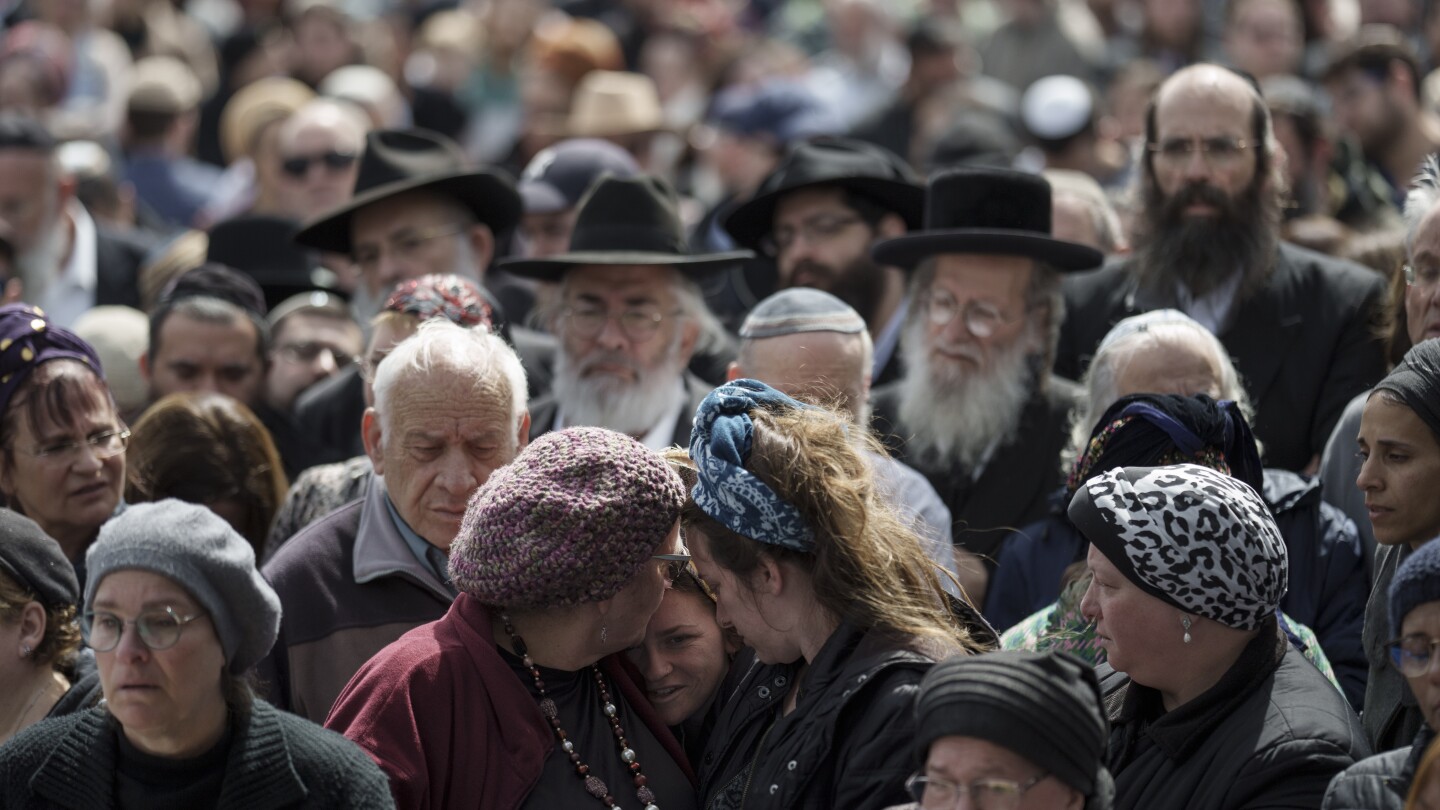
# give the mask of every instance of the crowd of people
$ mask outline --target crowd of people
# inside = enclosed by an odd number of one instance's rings
[[[0,806],[20,808],[540,808],[936,810],[1440,810],[1440,349],[1440,13],[1418,0],[684,0],[470,0],[441,3],[19,0],[0,11]]]

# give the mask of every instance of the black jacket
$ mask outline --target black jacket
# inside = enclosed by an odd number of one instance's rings
[[[1371,753],[1358,720],[1337,690],[1283,637],[1271,620],[1214,688],[1166,714],[1157,691],[1136,684],[1104,663],[1097,669],[1112,727],[1106,762],[1116,781],[1116,810],[1246,810],[1250,808],[1312,810],[1318,806],[1332,777]]]
[[[1062,484],[1060,455],[1067,442],[1070,415],[1079,399],[1080,391],[1074,383],[1051,376],[1043,392],[1030,396],[1013,436],[994,451],[979,478],[971,484],[969,472],[956,465],[940,468],[920,465],[906,453],[905,445],[909,432],[898,417],[900,390],[898,383],[875,391],[872,396],[876,430],[897,458],[924,474],[951,512],[954,543],[993,562],[1005,537],[1017,528],[1038,520],[1048,514],[1050,494]]]
[[[675,422],[670,443],[684,447],[688,446],[694,416],[700,404],[714,387],[687,370],[683,377],[685,401]],[[559,406],[558,400],[551,394],[532,401],[529,411],[531,419],[529,437],[531,441],[553,430]]]
[[[280,711],[257,699],[251,714],[235,731],[218,808],[268,808],[393,808],[393,803],[384,774],[355,744],[312,723]],[[117,755],[117,724],[105,709],[98,708],[37,723],[0,748],[0,806],[30,810],[108,808],[116,806],[113,789]]]
[[[96,234],[96,275],[95,306],[118,305],[141,309],[138,280],[139,270],[153,246],[137,235],[119,233],[97,225]]]
[[[866,633],[843,622],[827,641],[802,677],[796,708],[784,717],[781,709],[796,671],[794,666],[769,666],[753,663],[721,710],[700,763],[701,797],[704,810],[757,810],[790,808],[877,810],[906,801],[905,779],[913,770],[914,703],[921,679],[934,662],[959,651],[912,640],[899,644],[877,632]],[[747,666],[744,655],[735,666]]]
[[[1382,753],[1363,760],[1335,777],[1325,794],[1321,810],[1402,810],[1420,761],[1436,734],[1425,725],[1418,733],[1412,746]]]
[[[1260,291],[1238,304],[1226,329],[1218,336],[1233,360],[1257,413],[1254,431],[1263,446],[1266,466],[1301,471],[1322,451],[1348,400],[1377,383],[1385,371],[1382,344],[1373,326],[1384,302],[1385,279],[1359,265],[1282,243],[1272,275]],[[1078,380],[1102,338],[1116,322],[1128,316],[1174,304],[1173,291],[1159,292],[1138,288],[1131,258],[1118,260],[1097,271],[1066,276],[1063,282],[1066,311],[1054,368],[1056,374]]]

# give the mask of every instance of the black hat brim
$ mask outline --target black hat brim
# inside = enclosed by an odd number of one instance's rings
[[[551,256],[541,259],[506,259],[496,263],[498,267],[522,277],[549,282],[559,282],[568,270],[585,266],[612,266],[635,265],[674,266],[685,275],[699,276],[731,266],[754,257],[751,251],[733,251],[718,253],[690,255],[637,251],[582,251]]]
[[[908,229],[915,230],[923,226],[926,191],[924,187],[901,181],[872,177],[825,177],[780,188],[755,197],[738,207],[727,216],[723,223],[725,230],[739,244],[758,251],[763,238],[772,231],[775,209],[781,197],[798,190],[823,186],[836,186],[856,192],[901,217]]]
[[[377,186],[353,197],[343,205],[326,213],[307,223],[293,238],[295,243],[323,251],[350,254],[352,250],[351,220],[357,211],[378,201],[407,192],[425,190],[441,193],[454,198],[465,206],[500,239],[518,224],[522,209],[521,199],[512,182],[501,174],[486,169],[462,173],[417,178]]]
[[[872,256],[877,263],[910,270],[927,258],[938,254],[967,253],[1022,256],[1045,262],[1063,272],[1075,272],[1096,268],[1103,263],[1104,255],[1094,248],[1027,231],[996,229],[954,229],[927,231],[894,238],[877,243],[872,250]]]

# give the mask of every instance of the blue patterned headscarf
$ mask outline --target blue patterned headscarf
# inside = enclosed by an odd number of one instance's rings
[[[816,546],[813,531],[795,507],[784,500],[763,481],[745,467],[752,450],[754,424],[749,415],[752,409],[796,409],[809,407],[755,379],[740,379],[718,387],[706,397],[697,410],[692,430],[689,452],[698,469],[698,482],[692,490],[692,496],[697,506],[710,517],[734,532],[760,542],[802,552],[812,552]]]

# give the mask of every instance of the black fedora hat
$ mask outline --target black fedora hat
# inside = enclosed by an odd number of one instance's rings
[[[569,249],[566,253],[539,259],[506,259],[498,265],[518,275],[545,281],[558,281],[567,270],[580,266],[633,265],[672,265],[692,273],[714,270],[754,257],[748,250],[693,255],[686,252],[684,231],[677,211],[678,203],[673,189],[662,179],[651,176],[618,177],[606,174],[597,179],[580,203]]]
[[[437,133],[415,129],[411,130],[381,130],[368,132],[350,201],[309,221],[293,238],[298,243],[315,249],[349,254],[352,250],[350,221],[355,212],[372,203],[401,193],[424,189],[450,195],[471,210],[479,221],[486,224],[499,236],[509,232],[520,219],[521,202],[512,180],[501,172],[489,169],[471,169],[458,145]]]
[[[758,250],[762,239],[773,230],[774,209],[783,194],[802,188],[820,185],[836,185],[868,198],[884,209],[892,211],[902,218],[911,230],[922,225],[925,201],[925,188],[902,159],[884,148],[858,140],[835,137],[819,137],[796,145],[760,186],[753,197],[730,213],[724,220],[724,228],[737,243]]]
[[[1006,169],[969,167],[941,171],[932,177],[928,189],[924,230],[876,243],[871,256],[881,264],[910,269],[929,256],[948,253],[972,253],[1026,256],[1049,264],[1064,272],[1094,268],[1103,261],[1103,254],[1091,247],[1054,238],[1051,234],[1051,191],[1049,183],[1041,176]]]
[[[312,252],[294,243],[291,239],[297,229],[297,223],[287,218],[264,215],[246,215],[219,222],[210,229],[206,259],[239,270],[254,279],[264,291],[267,305],[271,308],[295,294],[313,290],[334,290],[337,286],[334,274],[318,264]]]

